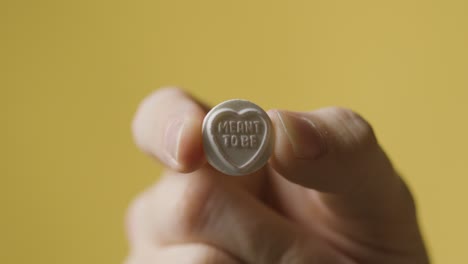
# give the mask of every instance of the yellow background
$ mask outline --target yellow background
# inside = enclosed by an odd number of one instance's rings
[[[166,85],[182,86],[212,104],[231,98],[247,98],[266,108],[283,108],[295,110],[307,110],[329,105],[341,105],[355,109],[371,121],[382,143],[411,186],[417,198],[421,221],[434,263],[468,263],[468,159],[468,0],[414,1],[403,0],[385,1],[219,1],[95,1],[11,1],[0,1],[0,119],[1,123],[0,138],[0,263],[120,263],[127,251],[123,228],[123,219],[126,206],[134,195],[158,178],[160,167],[140,153],[132,144],[129,125],[138,102],[153,89]]]

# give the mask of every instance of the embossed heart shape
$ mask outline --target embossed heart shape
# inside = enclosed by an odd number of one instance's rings
[[[233,167],[237,170],[248,170],[251,166],[255,165],[256,161],[263,155],[268,148],[268,130],[268,124],[259,110],[252,108],[247,108],[239,111],[228,109],[219,110],[213,119],[213,125],[209,131],[210,138],[212,138],[214,143],[214,149],[225,164]]]

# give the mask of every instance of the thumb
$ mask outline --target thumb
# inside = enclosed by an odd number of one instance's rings
[[[269,111],[275,130],[275,150],[270,160],[276,198],[288,206],[281,208],[290,217],[307,226],[313,225],[312,229],[318,229],[339,247],[360,252],[362,248],[373,249],[382,253],[382,259],[371,263],[383,263],[389,253],[398,256],[410,256],[428,264],[427,256],[418,225],[413,200],[405,184],[395,171],[391,163],[378,143],[371,127],[361,116],[347,109],[333,107],[305,113],[297,113],[282,111]],[[299,185],[295,186],[284,181],[280,181],[282,177]]]
[[[329,107],[310,112],[301,113],[273,110],[269,114],[275,126],[276,137],[275,142],[275,150],[271,162],[274,168],[289,180],[308,188],[312,188],[320,191],[338,193],[348,192],[358,184],[372,176],[379,177],[379,182],[384,178],[393,178],[394,172],[392,165],[378,144],[372,128],[361,116],[350,110],[336,107]]]
[[[361,116],[350,110],[336,107],[331,107],[309,112],[292,112],[275,110],[269,111],[275,130],[275,149],[270,161],[271,167],[280,175],[290,181],[307,188],[319,191],[320,200],[325,204],[328,211],[337,219],[342,219],[347,222],[348,227],[354,223],[367,229],[372,225],[379,229],[383,228],[390,233],[394,231],[391,226],[401,229],[402,224],[418,231],[413,200],[406,186],[394,169],[388,158],[378,143],[371,127]]]

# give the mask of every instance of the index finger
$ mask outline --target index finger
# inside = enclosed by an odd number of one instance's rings
[[[134,139],[138,147],[145,152],[155,157],[166,166],[174,170],[181,172],[190,172],[195,170],[205,163],[202,141],[201,129],[203,120],[207,110],[202,104],[180,89],[176,88],[163,88],[154,92],[144,99],[140,105],[135,115],[132,125]]]

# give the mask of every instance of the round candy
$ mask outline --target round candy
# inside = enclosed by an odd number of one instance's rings
[[[215,168],[225,174],[234,176],[250,174],[262,168],[267,162],[273,150],[273,130],[271,121],[265,111],[255,104],[246,100],[234,99],[220,103],[210,110],[204,119],[202,128],[204,149],[208,162]]]

